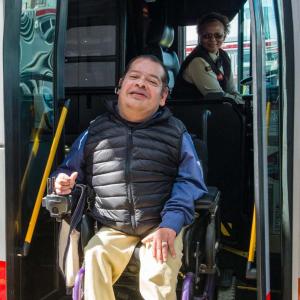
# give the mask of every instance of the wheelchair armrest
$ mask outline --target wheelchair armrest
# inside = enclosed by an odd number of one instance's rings
[[[195,201],[195,209],[196,213],[197,211],[205,209],[211,211],[209,212],[213,212],[217,209],[216,208],[218,205],[220,197],[220,191],[215,187],[208,187],[208,193],[206,194],[202,197]]]
[[[90,239],[94,236],[95,232],[95,223],[94,219],[90,216],[86,214],[83,214],[81,221],[81,225],[80,229],[81,235],[81,244],[82,250],[83,252],[86,245],[87,245]]]

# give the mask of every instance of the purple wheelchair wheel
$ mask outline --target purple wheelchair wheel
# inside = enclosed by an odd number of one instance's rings
[[[194,273],[190,272],[188,272],[185,276],[182,287],[182,293],[181,300],[191,300],[193,296],[194,282]]]
[[[185,276],[182,287],[182,291],[181,300],[213,300],[214,298],[215,282],[215,276],[216,275],[212,274],[207,275],[206,281],[203,293],[199,296],[194,296],[194,277],[195,277],[194,273],[190,272],[188,272]]]
[[[73,288],[72,299],[75,300],[82,300],[83,298],[83,288],[82,290],[84,276],[85,270],[83,266],[78,272],[75,279],[75,283]]]

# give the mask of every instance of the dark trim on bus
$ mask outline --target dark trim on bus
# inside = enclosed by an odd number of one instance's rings
[[[82,94],[87,95],[110,95],[114,94],[115,86],[107,86],[103,87],[67,87],[66,86],[65,91],[68,96],[73,95],[78,95]]]
[[[244,51],[243,47],[244,37],[243,27],[242,29],[244,22],[244,8],[243,6],[239,13],[238,18],[238,47],[237,62],[238,66],[239,66],[237,71],[238,71],[237,77],[238,83],[243,79],[243,65],[244,61],[243,56]],[[239,91],[242,92],[242,85],[240,84],[238,84]]]
[[[54,63],[53,67],[54,91],[53,90],[54,98],[54,124],[53,128],[55,129],[57,125],[59,118],[59,105],[61,101],[65,98],[64,83],[64,76],[65,54],[65,45],[67,25],[68,9],[68,1],[61,0],[57,2],[57,14],[56,19],[57,19],[55,31],[54,52]],[[57,162],[62,160],[63,155],[64,133],[62,135],[54,164],[53,167],[57,166]]]
[[[88,62],[113,62],[118,61],[118,55],[109,55],[105,56],[85,56],[67,57],[65,58],[65,62],[68,63]]]
[[[18,137],[20,106],[19,102],[20,96],[19,79],[19,69],[20,49],[19,45],[20,31],[20,18],[22,1],[15,0],[5,1],[5,12],[3,46],[4,102],[5,138],[5,174],[6,204],[6,246],[7,268],[7,300],[16,300],[21,299],[20,276],[21,261],[17,254],[22,238],[21,234],[22,230],[15,225],[20,225],[21,207],[19,204],[20,198],[20,185],[19,160],[17,159],[21,150],[18,144],[19,139]]]
[[[184,61],[185,57],[186,50],[186,31],[184,26],[178,26],[177,29],[177,53],[180,64]]]
[[[285,42],[286,77],[284,78],[286,87],[286,97],[287,121],[288,119],[286,131],[282,133],[286,135],[287,147],[287,181],[288,197],[286,205],[282,210],[281,239],[281,248],[282,292],[281,299],[292,299],[292,254],[293,220],[293,176],[294,162],[293,158],[294,154],[294,147],[293,143],[294,137],[294,103],[296,99],[294,99],[295,85],[294,87],[295,79],[295,72],[294,65],[295,67],[294,54],[294,40],[293,23],[291,1],[287,0],[281,0],[281,5],[285,11],[282,11],[284,31],[283,34]],[[276,10],[277,11],[279,6],[275,0]],[[282,61],[280,61],[278,65],[282,66]],[[281,91],[281,97],[283,97],[283,91]]]
[[[118,70],[116,73],[117,78],[116,79],[116,84],[119,80],[119,79],[123,74],[124,73],[126,64],[127,64],[126,60],[127,52],[126,54],[127,36],[127,16],[128,6],[127,1],[122,1],[122,0],[118,2],[119,19],[119,24],[117,24],[117,38],[118,36],[117,45],[117,49],[120,49],[118,54],[120,58],[115,60],[117,64]]]

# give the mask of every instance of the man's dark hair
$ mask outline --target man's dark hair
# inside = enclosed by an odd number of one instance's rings
[[[147,59],[160,65],[163,69],[163,75],[161,79],[162,80],[163,88],[167,88],[169,79],[168,72],[166,68],[163,64],[162,61],[155,56],[154,55],[150,55],[144,54],[146,55],[140,55],[135,57],[131,59],[127,65],[123,74],[122,78],[124,78],[128,72],[134,62],[139,59]]]
[[[227,17],[219,13],[215,12],[211,12],[211,13],[205,15],[200,18],[197,22],[197,31],[199,36],[201,32],[203,27],[204,26],[209,23],[216,21],[218,21],[222,23],[224,27],[224,32],[226,36],[229,32],[229,26],[230,28],[229,20]]]

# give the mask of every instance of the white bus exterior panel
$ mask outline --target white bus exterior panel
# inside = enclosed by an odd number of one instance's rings
[[[294,102],[294,159],[293,163],[294,167],[293,172],[293,234],[292,238],[293,242],[293,253],[292,257],[293,275],[293,284],[292,288],[293,292],[292,300],[298,300],[298,288],[300,273],[300,204],[300,137],[300,86],[299,82],[300,74],[300,59],[299,55],[300,51],[300,40],[299,36],[300,20],[300,4],[299,0],[292,0],[293,25],[294,43],[294,51],[295,73],[294,82],[295,89]]]

